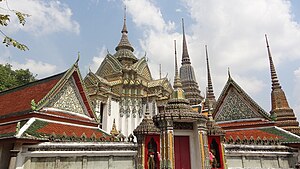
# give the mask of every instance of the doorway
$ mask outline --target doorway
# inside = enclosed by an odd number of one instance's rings
[[[175,136],[174,139],[174,144],[175,162],[175,169],[191,169],[190,151],[189,136]]]

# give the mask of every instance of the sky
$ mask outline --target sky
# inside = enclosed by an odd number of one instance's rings
[[[124,13],[124,6],[126,6],[128,37],[135,50],[135,54],[139,59],[146,54],[153,78],[159,78],[159,64],[162,64],[162,76],[167,76],[172,82],[174,73],[174,48],[173,41],[177,40],[177,52],[181,58],[182,40],[182,33],[181,18],[184,18],[186,36],[190,58],[203,96],[207,85],[205,54],[205,45],[208,45],[211,74],[216,97],[218,98],[228,78],[228,68],[230,68],[231,77],[265,110],[269,112],[271,108],[271,84],[268,58],[264,35],[268,35],[270,47],[280,84],[285,92],[291,108],[293,108],[299,120],[300,117],[300,1],[294,0],[199,0],[96,0],[76,1],[66,0],[62,1],[44,0],[7,0],[7,4],[2,2],[0,4],[1,8],[10,8],[29,14],[25,26],[18,25],[16,17],[12,17],[8,27],[1,27],[0,29],[8,35],[29,46],[29,51],[20,51],[12,47],[6,47],[0,44],[0,64],[10,63],[14,69],[28,69],[35,74],[39,79],[62,72],[71,67],[77,59],[78,52],[80,52],[80,59],[79,64],[82,77],[86,75],[89,70],[96,72],[107,52],[115,53],[115,49],[120,39]],[[0,12],[7,12],[0,8]]]

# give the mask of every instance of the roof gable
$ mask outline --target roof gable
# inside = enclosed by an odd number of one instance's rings
[[[96,119],[96,117],[92,109],[91,103],[88,97],[87,96],[86,91],[87,91],[85,87],[78,68],[77,61],[64,75],[60,80],[42,100],[38,102],[36,110],[41,110],[50,108],[54,108],[69,112],[73,112],[73,114],[84,115],[85,115],[91,118]]]
[[[64,85],[49,101],[45,106],[46,107],[56,108],[59,109],[67,111],[74,112],[82,114],[85,114],[85,107],[81,98],[79,91],[74,82],[73,78],[71,78],[67,80],[67,81]]]
[[[82,116],[93,121],[95,121],[91,119],[97,119],[92,109],[92,107],[88,97],[87,98],[86,89],[82,80],[78,67],[78,59],[75,64],[68,70],[66,72],[33,82],[10,90],[6,91],[0,93],[0,118],[4,119],[13,116],[17,116],[21,115],[25,113],[33,112],[44,112],[48,114],[56,111],[48,111],[49,108],[53,108],[61,110],[60,114],[72,112],[73,115],[75,115],[73,119],[77,116]],[[56,113],[55,116],[58,116]]]
[[[101,77],[105,77],[109,75],[112,75],[121,71],[123,66],[122,65],[115,57],[109,54],[108,53],[102,62],[100,66],[96,72],[95,74]]]
[[[218,100],[213,114],[214,118],[217,122],[228,121],[235,121],[249,119],[262,119],[271,120],[269,114],[262,109],[241,87],[230,77],[229,78]]]

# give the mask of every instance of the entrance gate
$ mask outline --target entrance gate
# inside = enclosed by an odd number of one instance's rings
[[[190,151],[189,136],[176,136],[174,137],[174,141],[175,159],[175,169],[191,169]]]

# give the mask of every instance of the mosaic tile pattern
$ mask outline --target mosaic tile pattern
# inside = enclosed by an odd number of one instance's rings
[[[55,95],[50,101],[49,106],[55,108],[68,111],[84,114],[84,109],[82,103],[81,103],[79,94],[77,93],[77,89],[72,79],[69,79],[68,81],[58,94]]]
[[[258,115],[253,111],[250,108],[235,92],[232,91],[231,90],[225,99],[222,107],[220,110],[216,119],[216,121],[229,121],[234,120],[245,119],[256,118]]]

